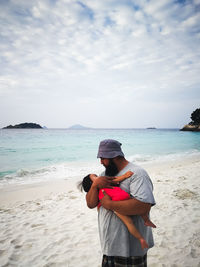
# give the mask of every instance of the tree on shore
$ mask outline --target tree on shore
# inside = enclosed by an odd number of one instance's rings
[[[192,120],[190,124],[193,125],[200,125],[200,108],[196,109],[196,110],[192,112],[191,117]]]

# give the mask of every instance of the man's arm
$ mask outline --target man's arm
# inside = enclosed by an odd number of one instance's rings
[[[99,189],[104,188],[114,188],[109,184],[113,181],[113,177],[109,177],[101,176],[102,177],[98,177],[93,183],[89,191],[86,196],[86,198],[87,206],[92,209],[93,208],[94,208],[98,205],[99,201],[98,194],[99,196]]]
[[[141,215],[149,212],[151,207],[151,204],[142,202],[136,199],[132,199],[120,201],[112,201],[110,197],[104,191],[104,195],[106,195],[101,199],[101,203],[104,208],[117,212],[123,215]]]
[[[97,186],[92,185],[89,191],[86,196],[86,198],[87,206],[92,209],[93,208],[94,208],[98,205],[99,201],[98,194],[99,196],[99,191]]]

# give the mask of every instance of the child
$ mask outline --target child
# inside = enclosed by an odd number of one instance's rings
[[[117,212],[114,213],[123,221],[123,222],[127,227],[129,231],[133,236],[139,240],[142,248],[148,248],[148,244],[139,232],[133,223],[132,218],[126,215],[123,215]],[[112,187],[114,188],[106,188],[100,189],[99,194],[99,200],[101,200],[104,196],[103,191],[104,191],[110,196],[113,201],[118,201],[123,200],[130,199],[130,195],[119,187],[117,186]],[[79,185],[81,189],[83,188],[85,192],[89,191],[92,184],[95,179],[100,178],[95,174],[88,174]],[[132,176],[133,172],[129,171],[122,175],[117,177],[113,177],[113,181],[118,183]],[[148,216],[148,214],[140,215],[143,219],[146,226],[150,226],[154,228],[156,227],[150,220]],[[101,203],[98,203],[98,209],[101,205]]]

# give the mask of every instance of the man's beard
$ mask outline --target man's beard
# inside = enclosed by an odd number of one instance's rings
[[[117,175],[118,171],[119,172],[116,165],[113,161],[113,159],[110,159],[109,164],[106,168],[105,166],[106,171],[105,169],[105,175],[108,176],[113,176]]]

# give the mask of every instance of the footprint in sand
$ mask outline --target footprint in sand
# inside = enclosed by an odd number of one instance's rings
[[[188,189],[181,189],[174,191],[174,195],[179,199],[183,199],[181,200],[188,199],[193,199],[197,197],[197,193],[194,192]]]
[[[179,179],[184,180],[188,179],[184,176],[180,176]]]
[[[0,250],[0,255],[1,257],[7,254],[7,250]]]
[[[44,224],[32,224],[31,227],[33,228],[37,227],[44,226]]]
[[[7,238],[5,239],[0,240],[0,244],[4,244],[7,240]]]
[[[13,248],[18,249],[19,249],[23,246],[21,245],[17,245]]]
[[[69,196],[70,199],[76,199],[78,197],[76,196]]]

